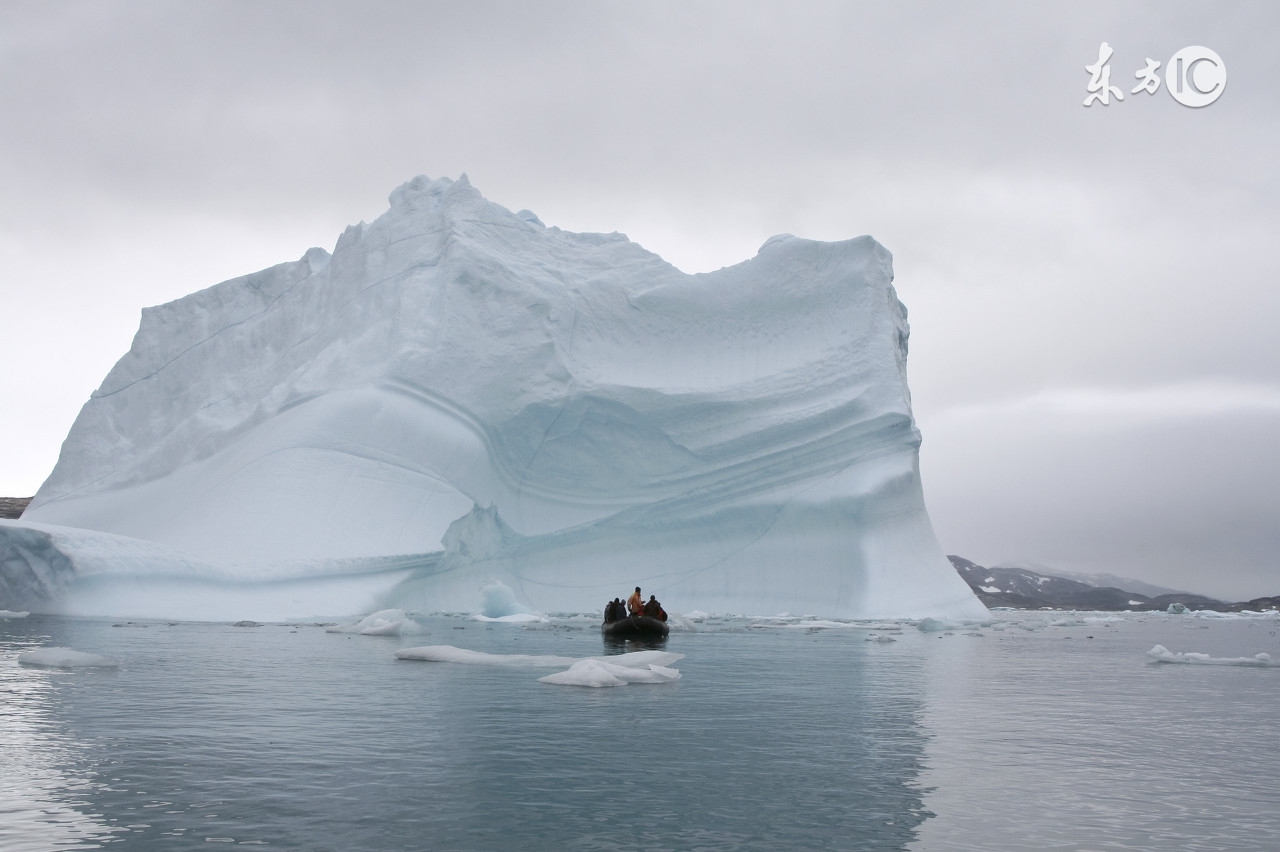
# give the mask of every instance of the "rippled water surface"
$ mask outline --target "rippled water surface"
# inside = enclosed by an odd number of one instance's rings
[[[322,626],[132,623],[34,616],[0,622],[0,849],[203,849],[213,843],[302,850],[445,849],[1280,849],[1280,746],[1274,733],[1280,667],[1154,664],[1145,653],[1155,644],[1225,659],[1280,652],[1276,616],[1224,619],[1151,614],[1103,617],[999,613],[987,625],[925,633],[910,623],[813,628],[791,622],[711,621],[670,637],[663,648],[685,655],[674,683],[591,689],[540,684],[548,669],[402,661],[393,654],[400,646],[447,645],[493,653],[583,657],[610,653],[590,619],[556,619],[542,625],[490,624],[450,617],[425,617],[426,636],[382,637],[327,633]],[[119,669],[46,669],[17,664],[19,652],[59,645],[119,659]]]

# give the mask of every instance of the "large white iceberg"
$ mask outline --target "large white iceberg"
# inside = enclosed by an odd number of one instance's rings
[[[388,213],[345,230],[335,246],[145,311],[132,347],[87,402],[65,441],[59,462],[20,521],[0,524],[0,606],[47,611],[182,614],[184,598],[206,617],[210,585],[231,610],[237,599],[268,601],[278,617],[391,608],[474,612],[483,606],[481,587],[504,583],[523,607],[539,611],[594,611],[639,584],[670,608],[748,614],[801,613],[840,618],[977,617],[986,612],[943,556],[925,511],[905,367],[909,324],[892,285],[891,254],[869,237],[833,243],[774,236],[753,259],[712,273],[687,275],[619,234],[571,234],[487,201],[464,178],[417,178],[392,192]]]

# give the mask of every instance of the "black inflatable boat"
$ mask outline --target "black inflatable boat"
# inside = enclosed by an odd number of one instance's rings
[[[649,638],[666,637],[670,631],[667,623],[651,616],[633,615],[624,618],[602,624],[602,631],[605,636],[617,638]]]

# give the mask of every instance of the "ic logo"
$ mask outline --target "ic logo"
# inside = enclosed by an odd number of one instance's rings
[[[1217,53],[1211,49],[1201,46],[1189,46],[1178,51],[1170,58],[1165,70],[1165,82],[1168,91],[1176,101],[1185,106],[1195,108],[1207,106],[1220,98],[1226,84],[1226,72],[1225,65]]]

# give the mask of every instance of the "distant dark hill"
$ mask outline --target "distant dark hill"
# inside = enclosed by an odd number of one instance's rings
[[[0,497],[0,519],[15,519],[19,518],[33,498],[16,498]]]
[[[1148,610],[1166,610],[1171,603],[1180,603],[1193,610],[1237,611],[1270,608],[1278,598],[1263,598],[1241,603],[1227,603],[1202,595],[1180,592],[1151,596],[1111,586],[1097,586],[1075,580],[1039,573],[1023,567],[985,567],[958,556],[949,555],[952,565],[984,604],[990,607],[1008,607],[1024,609],[1078,609],[1116,611],[1137,609]]]

